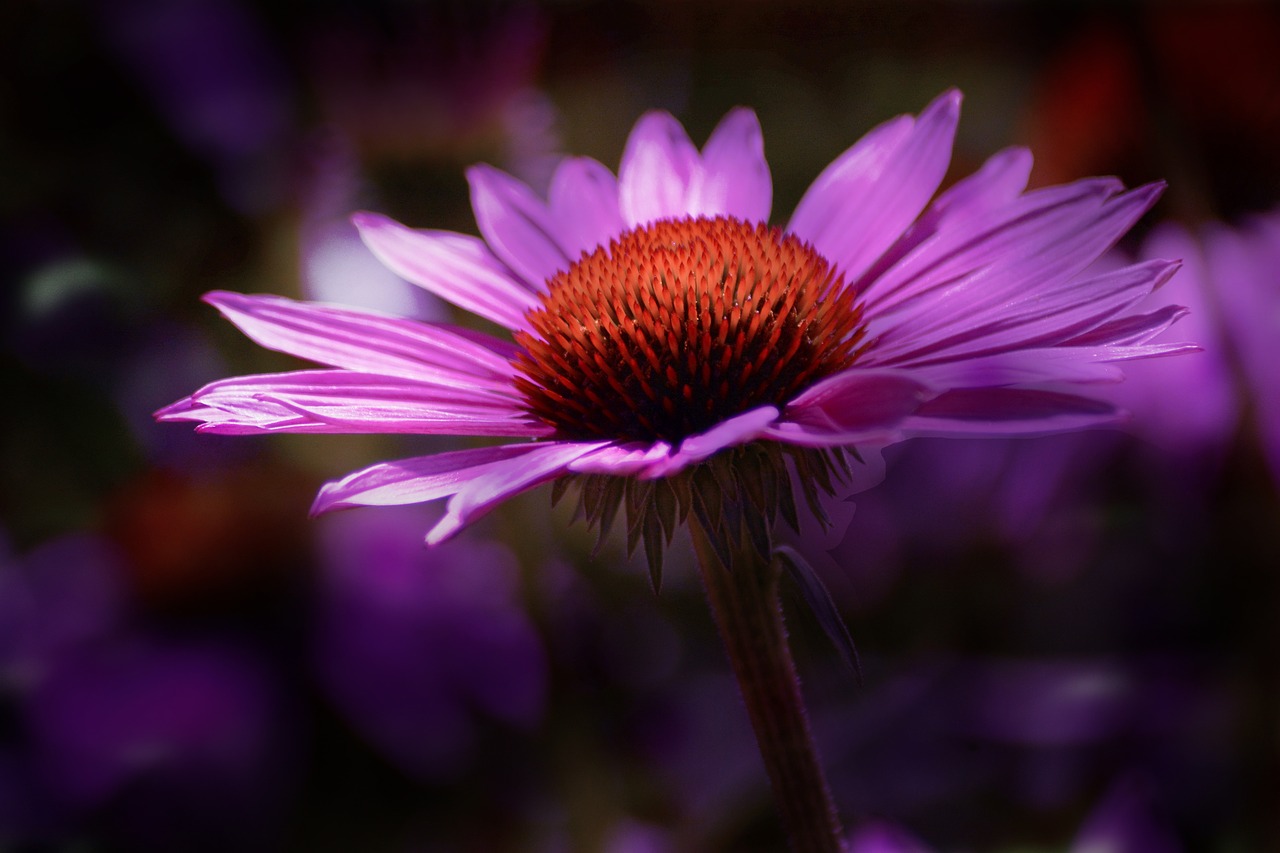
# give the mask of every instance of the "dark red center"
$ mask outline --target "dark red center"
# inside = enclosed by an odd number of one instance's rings
[[[806,387],[853,364],[864,330],[855,296],[828,262],[808,245],[776,228],[719,217],[660,221],[627,232],[551,278],[542,306],[527,315],[533,332],[518,332],[517,386],[526,397],[528,411],[567,438],[677,442],[760,405],[783,406]]]

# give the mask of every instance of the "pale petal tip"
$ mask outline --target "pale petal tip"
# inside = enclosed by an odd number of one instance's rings
[[[350,221],[357,229],[361,231],[377,229],[395,222],[383,214],[364,210],[355,212],[350,215]]]

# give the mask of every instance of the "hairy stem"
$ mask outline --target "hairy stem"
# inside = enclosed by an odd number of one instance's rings
[[[778,567],[751,547],[722,548],[733,564],[725,567],[710,534],[701,524],[690,518],[690,528],[707,596],[750,718],[771,784],[779,813],[793,853],[839,853],[842,848],[842,830],[822,768],[819,763],[792,656],[789,649],[778,596]]]

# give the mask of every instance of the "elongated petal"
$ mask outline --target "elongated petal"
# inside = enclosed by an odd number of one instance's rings
[[[349,507],[406,505],[434,500],[452,495],[465,483],[488,465],[515,460],[542,445],[521,444],[461,450],[376,464],[324,485],[318,493],[311,510],[312,515]]]
[[[498,352],[509,345],[490,337],[488,347],[471,332],[462,335],[446,327],[352,309],[301,302],[277,296],[214,292],[203,297],[249,337],[264,347],[330,366],[446,384],[485,387],[497,391],[509,388],[513,368],[508,356]]]
[[[619,171],[619,199],[623,219],[629,227],[643,225],[658,219],[685,216],[688,189],[700,164],[697,150],[678,121],[667,112],[654,111],[646,114],[638,121],[627,141]]]
[[[457,306],[512,330],[526,330],[525,313],[541,304],[534,292],[514,279],[480,239],[450,232],[410,229],[382,215],[362,211],[351,218],[365,243],[383,263],[403,278],[426,289]]]
[[[1025,300],[1056,289],[1082,271],[1117,240],[1155,200],[1162,187],[1154,185],[1107,199],[1093,211],[1087,199],[1037,220],[1031,228],[1012,225],[991,239],[1003,249],[974,266],[921,288],[910,302],[903,302],[892,315],[869,319],[870,332],[879,339],[874,358],[877,363],[900,363],[906,359],[925,357],[951,340],[965,327],[977,325],[1013,300]]]
[[[963,228],[965,222],[974,222],[1010,204],[1025,190],[1032,166],[1032,154],[1024,148],[1012,147],[1003,150],[989,158],[978,171],[958,181],[935,199],[920,217],[890,249],[858,279],[849,283],[859,293],[866,291],[872,281],[880,277],[914,249],[946,227],[956,224]]]
[[[470,470],[469,476],[449,501],[447,513],[427,535],[427,543],[433,545],[443,542],[508,498],[568,472],[568,466],[576,459],[603,446],[606,442],[587,443],[546,443],[533,446],[517,458],[495,462]]]
[[[476,165],[467,170],[467,178],[470,184],[472,205],[478,227],[491,250],[535,291],[544,291],[546,283],[555,273],[569,268],[569,258],[557,238],[557,224],[545,205],[526,184],[501,171],[487,165]]]
[[[482,390],[437,386],[401,378],[347,371],[303,371],[288,373],[238,377],[211,383],[190,397],[156,413],[161,420],[201,420],[201,431],[222,434],[249,434],[263,432],[354,433],[408,433],[472,435],[539,436],[552,433],[551,428],[530,418],[514,401]]]
[[[695,179],[689,189],[687,204],[689,215],[730,215],[748,222],[767,222],[771,211],[772,195],[772,182],[764,151],[763,136],[758,119],[752,110],[738,107],[726,115],[713,132],[703,149],[701,168],[695,171]]]
[[[725,448],[747,443],[764,434],[768,427],[779,418],[779,410],[772,406],[762,406],[728,419],[703,433],[686,438],[675,452],[652,463],[641,475],[647,478],[671,476],[688,467],[698,463]]]
[[[949,391],[924,404],[903,423],[903,436],[966,437],[1008,437],[1045,435],[1091,427],[1119,424],[1125,415],[1108,402],[1054,391],[1007,388],[980,388]]]
[[[876,359],[902,366],[968,358],[1001,351],[1049,346],[1079,338],[1135,306],[1178,271],[1179,263],[1171,261],[1151,261],[1146,263],[1121,268],[1095,277],[1067,279],[1038,293],[1022,295],[1001,304],[978,309],[971,315],[963,312],[948,332],[940,329],[939,333],[947,336],[910,355],[891,358],[879,353]]]
[[[892,371],[851,369],[818,383],[789,404],[783,414],[782,422],[766,430],[765,436],[801,444],[836,445],[878,440],[896,434],[903,420],[937,392],[909,374]]]
[[[802,198],[787,229],[812,244],[851,281],[857,279],[900,238],[933,196],[946,173],[959,114],[961,95],[953,89],[936,98],[915,120],[906,115],[878,127],[847,151],[820,174]]]
[[[1169,305],[1148,313],[1119,318],[1104,324],[1086,333],[1063,341],[1061,345],[1068,346],[1130,345],[1138,345],[1148,342],[1169,328],[1188,311],[1184,306]]]
[[[575,473],[627,476],[638,474],[649,469],[654,463],[668,457],[672,450],[671,444],[661,441],[650,444],[634,442],[623,444],[609,444],[574,460],[568,467]]]
[[[912,368],[911,374],[934,387],[969,388],[1040,384],[1062,382],[1115,382],[1124,378],[1118,362],[1172,355],[1197,350],[1193,345],[1177,343],[1134,346],[1055,347],[1019,349],[989,355],[942,362],[932,366]]]
[[[600,246],[605,246],[625,230],[619,202],[617,180],[607,168],[595,160],[585,157],[568,157],[558,165],[550,184],[548,206],[557,230],[558,240],[571,262],[578,260],[582,254],[591,252]]]
[[[1056,233],[1077,225],[1098,210],[1105,201],[1123,191],[1122,183],[1113,178],[1098,178],[1032,191],[983,216],[960,217],[947,228],[940,228],[908,253],[903,259],[873,281],[865,282],[861,290],[869,312],[875,315],[887,315],[933,291],[947,288],[967,274],[997,263],[1043,232]]]

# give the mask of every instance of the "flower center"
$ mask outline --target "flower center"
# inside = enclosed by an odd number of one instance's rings
[[[763,404],[781,408],[805,387],[854,363],[864,331],[855,297],[826,259],[798,239],[776,228],[719,217],[659,221],[627,232],[552,277],[542,305],[527,315],[532,331],[516,333],[523,352],[516,358],[516,385],[525,396],[529,412],[568,438],[677,442]]]

